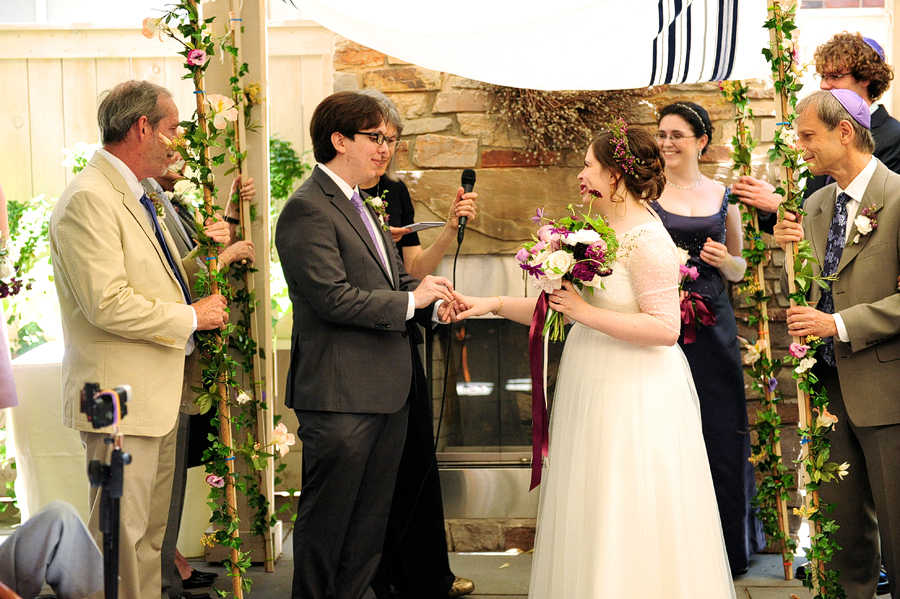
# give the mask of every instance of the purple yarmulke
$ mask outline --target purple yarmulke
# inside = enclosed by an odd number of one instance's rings
[[[870,129],[871,123],[871,116],[869,108],[865,101],[854,91],[846,89],[831,89],[829,91],[841,104],[848,112],[853,119],[867,129]]]
[[[863,41],[871,47],[882,60],[882,61],[886,61],[885,53],[883,49],[878,42],[871,38],[867,37],[862,37]]]

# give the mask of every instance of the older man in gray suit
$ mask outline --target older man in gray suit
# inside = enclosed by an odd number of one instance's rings
[[[440,299],[452,305],[451,284],[446,278],[428,276],[421,282],[408,275],[383,221],[361,198],[357,185],[372,179],[389,153],[384,115],[380,104],[371,97],[344,91],[322,100],[313,115],[310,129],[317,165],[309,179],[293,194],[280,215],[275,238],[293,306],[292,347],[285,402],[296,411],[303,448],[303,481],[294,534],[295,564],[292,597],[296,599],[369,599],[375,596],[371,588],[381,555],[391,499],[405,436],[409,397],[413,392],[412,352],[416,350],[407,326],[415,315],[420,322],[431,316],[430,304]]]
[[[897,288],[900,261],[900,177],[871,155],[875,147],[869,129],[869,109],[854,91],[838,89],[813,93],[798,104],[796,131],[813,175],[829,174],[835,181],[813,194],[805,203],[806,217],[800,222],[790,213],[774,227],[775,239],[781,246],[808,238],[816,261],[815,274],[836,275],[830,289],[821,292],[813,285],[810,300],[816,307],[797,307],[789,309],[787,323],[792,336],[815,335],[825,340],[812,371],[827,392],[830,411],[840,419],[829,436],[832,445],[831,460],[849,463],[849,474],[843,481],[824,484],[819,494],[824,503],[835,503],[834,519],[840,527],[833,537],[842,549],[828,565],[841,573],[840,581],[849,599],[871,599],[875,592],[882,557],[895,595],[900,577],[900,409],[897,392],[900,370],[900,299]],[[856,219],[867,214],[869,223]]]

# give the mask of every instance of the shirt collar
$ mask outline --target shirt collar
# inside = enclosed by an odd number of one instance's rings
[[[847,189],[842,189],[838,185],[838,195],[842,192],[847,194],[851,198],[857,201],[861,201],[869,184],[877,166],[877,160],[873,155],[867,164],[862,170],[848,185]]]
[[[120,159],[102,148],[98,148],[97,151],[112,164],[123,177],[130,190],[138,200],[144,195],[145,191],[133,171]]]
[[[317,166],[335,182],[346,197],[349,200],[354,193],[358,193],[358,188],[353,188],[339,176],[322,163],[318,163]]]
[[[875,101],[877,102],[872,102],[869,106],[870,115],[873,115],[878,109],[880,105],[880,102]]]

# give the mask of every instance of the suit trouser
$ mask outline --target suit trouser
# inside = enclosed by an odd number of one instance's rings
[[[176,427],[176,447],[171,500],[169,514],[161,552],[161,573],[162,593],[163,597],[178,598],[183,592],[183,583],[180,572],[175,564],[175,556],[184,506],[187,477],[187,446],[189,433],[190,415],[182,412],[178,415],[178,423]]]
[[[449,563],[439,471],[435,454],[432,401],[418,348],[414,348],[413,355],[414,388],[409,400],[409,422],[387,526],[384,551],[376,590],[379,596],[386,597],[389,586],[394,586],[401,597],[413,597],[417,599],[445,598],[454,581],[454,576]]]
[[[303,444],[303,481],[293,534],[294,560],[292,599],[373,599],[375,595],[371,587],[380,562],[390,504],[407,425],[408,401],[399,412],[392,414],[357,414],[295,410],[300,424],[298,435]]]
[[[840,419],[828,436],[831,442],[831,461],[849,464],[849,473],[843,480],[824,484],[820,489],[820,501],[837,504],[832,516],[840,527],[832,537],[842,550],[837,552],[827,567],[840,571],[840,582],[849,599],[872,599],[878,582],[880,567],[883,562],[888,573],[892,594],[896,596],[900,574],[900,424],[880,426],[859,427],[853,424],[847,413],[840,387],[837,370],[817,363],[812,370],[826,390],[829,403],[828,410]]]
[[[102,557],[88,530],[73,507],[63,501],[54,501],[37,512],[17,529],[0,547],[0,579],[24,599],[31,599],[39,595],[45,581],[50,585],[59,599],[82,599],[86,597],[103,597],[103,562]]]
[[[132,462],[124,467],[123,495],[120,502],[119,599],[150,599],[161,596],[161,561],[160,554],[167,523],[171,499],[176,439],[176,426],[171,431],[162,437],[152,437],[125,435],[122,444],[123,451],[131,455]],[[90,432],[81,432],[82,440],[85,445],[88,463],[95,458],[107,463],[109,447],[104,442],[108,435]],[[98,486],[90,489],[91,510],[89,528],[99,546],[102,546],[102,535],[99,529],[99,518],[101,493]]]

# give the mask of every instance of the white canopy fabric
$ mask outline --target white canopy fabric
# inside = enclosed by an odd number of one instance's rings
[[[451,3],[423,0],[287,0],[323,26],[358,43],[416,65],[498,85],[544,90],[599,90],[636,88],[665,83],[685,83],[765,77],[770,71],[761,51],[769,39],[763,24],[768,16],[764,0],[457,0]]]

